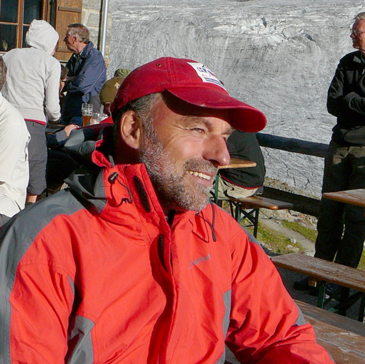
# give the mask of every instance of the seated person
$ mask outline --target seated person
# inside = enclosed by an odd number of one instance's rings
[[[264,159],[258,142],[255,133],[249,133],[236,130],[230,135],[227,141],[227,145],[231,158],[236,158],[256,162],[256,167],[241,168],[221,169],[218,181],[218,200],[226,200],[230,198],[243,198],[251,196],[255,194],[262,188],[264,181],[266,171],[264,163]]]
[[[125,78],[125,76],[114,76],[114,77],[105,82],[105,83],[102,88],[99,95],[101,104],[103,105],[103,111],[109,118],[103,122],[113,122],[111,117],[110,116],[110,108],[116,94],[120,86]]]
[[[66,65],[68,69],[67,79],[63,89],[66,93],[63,104],[62,111],[62,115],[60,123],[65,125],[72,124],[76,124],[82,127],[82,103],[89,103],[94,105],[94,111],[98,112],[98,100],[97,96],[106,80],[106,66],[102,55],[94,46],[90,39],[90,34],[88,28],[79,23],[74,23],[68,25],[64,41],[68,49],[73,53]]]
[[[63,129],[51,134],[46,134],[47,140],[48,153],[47,168],[47,182],[51,189],[62,185],[64,179],[70,175],[80,164],[69,156],[63,147],[73,129],[80,128],[76,125],[70,124]],[[100,123],[112,123],[113,121],[110,115],[110,106],[120,86],[124,79],[124,77],[113,77],[104,84],[100,92],[100,101],[103,106],[105,114],[109,116]]]
[[[131,71],[132,70],[126,69],[117,69],[114,73],[114,77],[122,77],[123,79],[126,78]]]
[[[70,135],[72,131],[78,128],[78,125],[71,124],[66,126],[62,129],[54,133],[46,134],[47,142],[47,170],[46,175],[47,181],[47,185],[51,189],[55,189],[62,185],[64,179],[69,175],[77,168],[79,164],[75,162],[72,158],[70,158],[63,148],[66,141]]]
[[[82,166],[67,179],[68,188],[36,204],[13,220],[0,238],[0,261],[8,263],[0,268],[1,321],[3,337],[0,361],[4,363],[138,363],[209,364],[225,362],[225,344],[230,348],[240,363],[273,364],[334,364],[329,355],[316,341],[313,327],[305,323],[302,315],[284,287],[277,269],[259,246],[250,243],[245,232],[229,214],[209,202],[209,193],[218,168],[230,162],[226,141],[233,128],[254,133],[264,128],[266,119],[262,112],[230,96],[212,72],[200,63],[185,59],[161,58],[138,68],[127,77],[119,89],[111,108],[115,125],[106,124],[97,140],[88,140],[89,153]],[[85,133],[102,124],[72,132],[66,146],[79,131]],[[85,152],[82,144],[76,149]]]
[[[21,114],[4,98],[0,92],[0,227],[4,225],[11,217],[25,207],[26,194],[29,178],[28,145],[30,140],[30,136],[24,120]],[[6,64],[0,56],[0,91],[5,83],[6,75]]]

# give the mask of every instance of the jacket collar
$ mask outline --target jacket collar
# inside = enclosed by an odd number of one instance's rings
[[[106,155],[106,146],[110,145],[110,128],[106,127],[101,135],[100,139],[95,142],[91,158],[92,162],[79,168],[66,182],[70,185],[71,191],[84,201],[84,205],[91,211],[104,219],[120,225],[128,225],[143,235],[141,230],[146,223],[150,226],[154,226],[157,234],[161,229],[165,231],[170,229],[154,188],[144,164],[120,164],[114,165],[111,158]],[[217,206],[209,205],[199,212],[189,211],[176,214],[172,225],[173,229],[177,224],[188,223],[192,232],[205,242],[211,241],[214,236],[214,213]],[[147,233],[152,233],[153,228]]]
[[[355,51],[353,54],[353,61],[354,63],[358,63],[364,65],[365,63],[365,58],[363,54],[362,55],[361,51]]]
[[[82,51],[79,56],[84,59],[88,57],[91,51],[94,47],[94,44],[90,41],[89,41]]]

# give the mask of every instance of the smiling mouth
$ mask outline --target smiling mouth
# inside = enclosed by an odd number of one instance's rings
[[[208,175],[200,172],[192,171],[188,171],[189,174],[202,178],[202,179],[210,181],[211,180],[211,176]]]

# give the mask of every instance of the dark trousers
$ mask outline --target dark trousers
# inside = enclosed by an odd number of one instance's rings
[[[320,206],[320,212],[317,226],[318,234],[315,246],[316,251],[315,256],[322,259],[339,263],[348,266],[356,268],[361,258],[365,236],[365,225],[364,208],[322,198]],[[322,192],[330,192],[354,189],[365,188],[365,146],[343,146],[333,141],[331,141],[325,160],[325,166]]]
[[[29,194],[34,195],[40,195],[47,188],[46,181],[47,148],[46,141],[45,130],[46,126],[42,124],[32,121],[26,120],[26,125],[31,136],[30,144],[28,144],[29,162],[29,182],[27,190]]]

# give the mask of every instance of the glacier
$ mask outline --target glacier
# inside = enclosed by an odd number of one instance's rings
[[[112,21],[110,62],[108,71],[111,78],[115,69],[122,68],[133,69],[142,64],[163,56],[189,58],[203,63],[215,73],[224,83],[231,95],[263,111],[269,121],[263,133],[329,144],[332,128],[337,120],[326,111],[327,91],[340,58],[353,50],[350,34],[354,16],[365,9],[365,2],[356,0],[253,0],[249,1],[217,0],[210,1],[204,0],[113,0],[111,4]],[[301,189],[304,193],[319,197],[321,192],[324,159],[271,149],[263,147],[267,170],[267,176]]]

